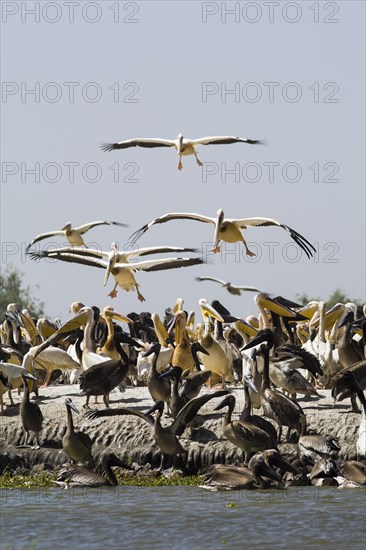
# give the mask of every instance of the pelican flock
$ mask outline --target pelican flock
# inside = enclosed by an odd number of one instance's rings
[[[42,268],[42,258],[57,260],[52,268],[66,274],[72,269],[80,269],[86,279],[92,276],[91,266],[103,270],[104,287],[112,276],[115,284],[107,296],[116,298],[118,286],[127,292],[135,291],[139,301],[145,301],[135,276],[140,272],[157,272],[190,267],[195,280],[216,282],[234,296],[253,291],[256,315],[247,316],[241,311],[230,312],[220,300],[199,299],[196,311],[185,311],[182,296],[175,305],[162,303],[162,310],[122,313],[106,303],[101,307],[76,301],[70,305],[71,316],[65,322],[37,319],[14,303],[9,304],[1,326],[0,367],[0,394],[1,414],[6,418],[17,405],[25,439],[22,446],[18,431],[10,442],[20,447],[29,447],[29,438],[35,438],[33,465],[51,439],[59,461],[61,452],[64,463],[54,482],[62,487],[115,485],[119,482],[113,466],[135,475],[145,468],[152,472],[157,465],[156,453],[161,463],[155,474],[166,473],[165,462],[181,475],[202,473],[202,488],[214,490],[283,488],[292,485],[366,486],[366,420],[366,308],[341,303],[328,310],[324,301],[312,301],[304,306],[281,296],[270,295],[254,286],[238,286],[210,275],[198,277],[196,267],[208,263],[195,248],[165,245],[138,247],[135,243],[153,226],[177,220],[202,222],[214,226],[212,253],[220,253],[220,243],[242,243],[248,256],[254,256],[242,232],[261,227],[276,227],[285,231],[309,260],[317,250],[303,234],[284,223],[268,217],[226,218],[221,207],[214,217],[193,213],[165,213],[133,231],[126,248],[120,248],[116,239],[106,250],[86,246],[82,235],[102,224],[125,229],[127,224],[111,221],[96,221],[75,228],[69,223],[59,230],[40,234],[29,241],[26,254]],[[137,138],[101,146],[104,151],[137,147],[174,147],[179,157],[178,169],[182,170],[182,156],[193,155],[201,167],[195,148],[200,145],[261,144],[259,140],[230,136],[207,137],[191,140],[179,134],[176,140]],[[315,423],[310,412],[320,399],[326,401],[333,423]],[[350,398],[348,431],[337,430],[340,402]],[[31,248],[38,242],[57,236],[67,239],[69,246]],[[41,401],[44,396],[61,401],[61,413],[55,418]],[[202,241],[201,233],[192,224],[197,248]],[[85,401],[79,409],[76,402],[81,396]],[[104,474],[92,469],[98,462]],[[173,253],[171,257],[148,257]],[[161,273],[161,285],[168,275]],[[73,268],[58,263],[77,264]]]
[[[9,305],[7,333],[2,330],[0,380],[4,419],[15,405],[17,387],[24,386],[20,404],[20,419],[26,439],[15,441],[20,448],[29,446],[29,439],[34,436],[33,451],[46,448],[55,423],[60,422],[60,442],[64,452],[64,463],[61,470],[56,469],[56,483],[62,487],[116,485],[119,481],[111,467],[122,468],[123,475],[134,476],[144,469],[146,460],[152,460],[157,475],[167,475],[167,469],[184,474],[202,473],[202,487],[211,490],[260,489],[298,485],[330,485],[342,487],[364,487],[366,483],[365,452],[366,326],[365,311],[356,310],[357,318],[348,315],[349,306],[326,311],[322,303],[296,304],[280,296],[271,298],[263,292],[253,298],[259,313],[245,319],[233,314],[217,299],[210,303],[202,297],[197,305],[201,315],[185,311],[183,297],[172,307],[166,307],[164,314],[153,312],[121,314],[108,305],[102,309],[77,302],[71,304],[72,315],[63,325],[56,324],[46,339],[41,331],[42,325],[33,318],[31,324],[14,303]],[[350,344],[358,349],[362,358],[349,366],[346,356],[339,355],[336,367],[322,353],[322,336],[327,343],[331,337],[337,351],[350,329],[353,335]],[[54,399],[65,394],[66,413],[49,424],[48,408],[31,400],[31,392],[38,391],[38,397],[48,390],[52,386]],[[344,448],[344,430],[337,431],[338,402],[349,398],[348,412],[356,417],[350,421],[347,449]],[[320,400],[326,400],[335,422],[317,426],[312,417],[312,410]],[[201,444],[201,453],[206,459],[195,459],[190,447],[213,430],[218,434]],[[145,438],[145,445],[155,445],[161,462],[145,453],[136,455],[136,441],[140,447]],[[79,383],[70,385],[66,393],[61,391],[69,385],[68,370],[74,368],[80,372]],[[136,398],[142,391],[148,403],[141,408]],[[74,402],[84,395],[87,402],[79,409]],[[36,384],[45,369],[44,389]],[[106,475],[95,472],[93,468],[98,461]],[[224,455],[215,449],[218,444],[226,446]],[[135,466],[125,459],[130,451]],[[352,412],[352,403],[356,405],[362,414]],[[89,404],[90,395],[96,397],[95,403]],[[7,403],[8,392],[13,393],[11,402]],[[103,396],[103,405],[97,402],[97,396]],[[209,431],[204,428],[206,422],[211,422]],[[15,358],[21,365],[8,363]],[[18,330],[17,342],[12,336]],[[104,442],[101,454],[96,452]]]

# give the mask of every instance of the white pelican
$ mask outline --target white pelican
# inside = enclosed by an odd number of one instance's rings
[[[53,231],[41,234],[37,236],[31,241],[26,250],[28,251],[31,246],[37,242],[49,237],[58,236],[64,236],[69,242],[73,246],[86,246],[82,236],[84,234],[92,228],[101,225],[115,225],[121,227],[128,227],[127,225],[122,223],[111,221],[96,221],[89,223],[85,224],[79,227],[73,228],[71,222],[68,222],[61,230]]]
[[[120,263],[116,262],[116,258],[112,251],[108,261],[98,258],[71,253],[62,254],[55,250],[53,251],[42,251],[32,254],[33,258],[49,257],[63,261],[101,268],[105,270],[104,286],[106,286],[110,274],[112,274],[115,280],[115,285],[112,291],[108,295],[112,298],[117,296],[116,288],[119,286],[128,292],[135,289],[139,300],[144,302],[145,299],[139,291],[139,285],[136,280],[133,273],[140,270],[148,272],[185,267],[205,263],[201,258],[173,258],[150,260],[137,263]]]
[[[226,282],[222,280],[209,276],[202,276],[200,277],[196,277],[195,280],[200,281],[205,281],[207,280],[216,282],[220,284],[225,288],[226,288],[229,293],[240,296],[242,292],[261,292],[260,290],[254,287],[250,286],[237,286],[233,285],[229,282]]]
[[[273,219],[265,218],[250,218],[244,219],[224,218],[224,212],[222,208],[217,211],[217,217],[213,218],[194,213],[167,213],[143,226],[131,235],[130,239],[135,242],[153,225],[163,223],[177,219],[189,219],[212,224],[215,226],[214,245],[212,252],[216,253],[220,251],[219,244],[220,240],[230,243],[243,242],[248,256],[255,256],[255,254],[249,250],[241,231],[249,227],[277,226],[283,228],[289,233],[291,237],[306,254],[310,258],[316,250],[307,239],[288,226],[281,223]]]
[[[136,138],[114,143],[106,143],[101,146],[102,150],[107,152],[118,149],[124,149],[134,147],[154,148],[159,147],[175,147],[176,151],[179,156],[178,170],[182,170],[183,166],[181,160],[183,156],[194,155],[199,166],[204,164],[198,159],[195,147],[202,145],[221,145],[237,143],[258,144],[263,143],[259,140],[254,140],[246,138],[231,136],[221,136],[205,137],[193,140],[186,138],[180,133],[175,140],[170,140],[155,138]]]

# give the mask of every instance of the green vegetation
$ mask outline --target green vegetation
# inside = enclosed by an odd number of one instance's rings
[[[351,298],[344,293],[341,289],[337,288],[337,289],[333,291],[325,301],[327,310],[331,308],[338,303],[346,303],[351,302],[359,306],[363,305],[360,299]],[[311,301],[319,301],[323,299],[319,297],[310,297],[305,293],[297,294],[295,300],[304,305]]]
[[[33,290],[29,285],[25,287],[23,281],[24,274],[9,263],[4,270],[0,274],[0,320],[2,321],[4,318],[7,306],[10,303],[16,303],[20,309],[28,309],[31,315],[37,317],[44,315],[44,303],[41,302],[33,296]],[[39,288],[37,284],[37,289]]]
[[[155,477],[147,475],[140,475],[128,474],[116,472],[116,475],[119,485],[124,486],[158,487],[163,486],[199,486],[202,482],[201,476],[175,476],[171,478],[167,478],[163,476]],[[30,472],[29,475],[14,475],[10,472],[6,472],[0,476],[0,489],[22,489],[27,488],[32,489],[42,487],[57,487],[53,482],[57,479],[58,475],[57,471],[44,471],[42,472]]]

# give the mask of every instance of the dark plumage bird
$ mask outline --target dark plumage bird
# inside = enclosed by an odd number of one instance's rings
[[[88,409],[90,396],[97,396],[102,395],[106,407],[109,407],[109,393],[121,383],[128,373],[129,367],[129,362],[127,354],[119,347],[118,352],[120,355],[120,360],[108,360],[94,365],[82,373],[80,377],[80,388],[83,392],[79,395],[86,395],[87,397],[84,407]]]
[[[282,426],[288,426],[288,436],[291,429],[296,429],[300,434],[301,426],[301,422],[304,417],[304,413],[299,404],[279,392],[275,391],[270,388],[269,371],[269,350],[273,347],[274,341],[274,337],[271,330],[267,329],[259,332],[257,336],[250,341],[243,349],[245,350],[264,342],[266,343],[261,348],[264,358],[264,366],[261,393],[261,404],[265,415],[276,422],[279,426],[278,441],[280,442],[282,431]]]
[[[35,432],[37,445],[33,448],[40,448],[39,437],[39,433],[42,429],[43,415],[37,403],[30,402],[29,395],[30,394],[27,379],[36,380],[34,376],[27,372],[23,372],[22,375],[24,391],[23,397],[20,406],[20,415],[23,428],[25,435],[24,445],[28,445],[29,431]]]
[[[54,483],[65,488],[76,487],[88,487],[111,486],[117,486],[117,481],[116,476],[112,470],[112,466],[117,466],[126,469],[132,469],[113,454],[105,454],[102,459],[101,463],[105,476],[92,470],[83,466],[70,466],[61,470],[58,479]]]
[[[163,378],[161,378],[157,370],[157,361],[160,353],[161,345],[158,341],[152,345],[149,350],[148,350],[141,355],[144,357],[154,354],[153,360],[147,376],[147,386],[149,391],[152,398],[155,402],[161,401],[166,402],[170,408],[170,393],[171,393],[169,381]]]
[[[252,455],[259,451],[273,448],[276,444],[267,432],[250,423],[239,420],[232,420],[232,414],[234,410],[236,401],[234,395],[229,395],[213,410],[219,410],[225,407],[228,409],[223,421],[223,432],[226,438],[245,453],[245,462],[247,464]]]
[[[66,398],[65,402],[67,413],[67,429],[65,434],[62,439],[62,447],[65,452],[72,461],[78,462],[80,461],[85,462],[91,458],[91,454],[92,442],[89,436],[85,433],[81,431],[75,431],[73,423],[72,410],[78,414],[80,413],[70,398]]]
[[[273,424],[272,424],[262,416],[254,415],[251,412],[251,399],[250,397],[249,388],[254,392],[258,393],[257,389],[250,377],[246,375],[244,378],[244,405],[243,410],[240,416],[240,420],[244,422],[250,423],[267,432],[276,445],[277,439],[277,432]]]
[[[86,414],[87,418],[93,419],[106,416],[114,416],[131,415],[136,416],[149,423],[153,430],[153,436],[160,449],[162,457],[161,458],[160,470],[162,470],[165,457],[170,456],[173,460],[173,467],[175,462],[175,456],[187,453],[180,443],[178,437],[182,435],[186,427],[194,418],[202,406],[210,400],[227,394],[227,390],[221,390],[192,399],[181,409],[176,419],[168,426],[162,426],[160,421],[164,410],[164,402],[159,401],[150,409],[145,413],[135,410],[126,408],[91,411]],[[155,419],[151,416],[154,411],[158,411]]]

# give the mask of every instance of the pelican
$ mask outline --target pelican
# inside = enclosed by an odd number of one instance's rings
[[[93,471],[86,467],[73,465],[62,469],[59,473],[58,479],[52,483],[54,483],[66,489],[73,487],[88,487],[111,486],[117,486],[117,479],[111,468],[112,466],[116,466],[130,470],[132,469],[112,453],[105,453],[102,458],[101,463],[105,476]]]
[[[37,445],[33,448],[37,450],[40,446],[39,439],[39,433],[42,429],[43,415],[38,404],[30,402],[29,395],[29,388],[27,379],[36,380],[36,378],[25,370],[22,374],[24,392],[20,407],[20,415],[25,437],[24,445],[27,446],[29,434],[29,430],[36,433],[36,439]]]
[[[223,433],[230,442],[241,449],[245,455],[245,463],[248,463],[248,461],[255,452],[274,448],[276,445],[276,441],[273,441],[272,437],[265,431],[253,424],[239,420],[232,420],[232,414],[234,410],[236,402],[234,395],[228,395],[220,404],[215,407],[215,411],[227,407],[227,412],[223,419]]]
[[[86,418],[93,419],[105,416],[126,415],[131,415],[136,416],[149,423],[153,430],[153,436],[161,451],[161,459],[160,470],[162,470],[165,456],[170,456],[174,459],[177,454],[186,454],[186,452],[177,438],[182,435],[187,425],[194,419],[200,408],[204,405],[211,399],[228,394],[226,390],[223,390],[212,393],[211,395],[207,394],[190,400],[179,412],[174,421],[169,425],[163,427],[160,422],[163,413],[164,405],[164,401],[159,401],[150,409],[145,413],[135,410],[126,408],[101,410],[88,412]],[[150,414],[158,410],[155,420]]]
[[[62,254],[57,251],[40,251],[42,252],[32,254],[33,259],[47,257],[57,259],[62,261],[81,264],[83,265],[97,267],[105,270],[104,286],[106,286],[110,274],[112,274],[115,280],[115,285],[112,291],[107,295],[114,299],[117,295],[116,288],[119,286],[128,292],[132,290],[136,290],[138,298],[142,303],[145,299],[139,290],[139,285],[134,276],[134,272],[142,270],[147,272],[164,270],[203,264],[204,260],[197,258],[173,258],[150,260],[137,263],[117,263],[113,251],[108,261],[98,258],[93,258],[86,255],[82,255],[71,253]]]
[[[121,227],[128,227],[127,225],[122,223],[111,221],[94,221],[75,228],[73,228],[71,222],[68,222],[62,229],[41,234],[37,235],[29,244],[26,249],[27,252],[35,243],[50,237],[57,236],[61,236],[65,237],[72,246],[85,246],[85,243],[82,237],[82,235],[89,231],[92,228],[101,225],[113,225]]]
[[[62,445],[63,449],[70,459],[72,461],[76,462],[81,461],[83,462],[91,458],[91,454],[92,442],[90,438],[86,433],[79,431],[75,432],[73,423],[72,410],[77,414],[80,413],[70,398],[66,398],[65,402],[67,413],[67,429],[62,439]]]
[[[208,355],[199,352],[199,358],[205,369],[221,377],[222,381],[222,387],[224,390],[226,380],[234,383],[234,376],[227,357],[219,344],[212,336],[212,327],[208,317],[211,317],[223,323],[224,319],[213,307],[209,305],[206,299],[202,298],[199,302],[204,321],[205,328],[205,332],[202,338],[199,342],[208,353]]]
[[[298,404],[280,393],[275,391],[270,388],[269,370],[269,352],[274,343],[274,338],[273,333],[267,329],[258,333],[258,335],[247,344],[243,349],[248,349],[262,342],[266,342],[262,350],[264,358],[264,367],[262,381],[261,396],[261,404],[265,415],[276,422],[279,426],[278,441],[280,443],[282,432],[282,425],[288,426],[288,436],[292,427],[300,433],[301,427],[301,422],[304,417],[304,412]]]
[[[261,291],[258,289],[254,287],[250,286],[237,286],[233,285],[229,282],[226,282],[222,280],[209,276],[202,276],[200,277],[196,277],[195,280],[200,281],[205,281],[207,280],[216,282],[220,284],[231,294],[241,296],[242,292],[256,292],[260,293]]]
[[[204,165],[198,158],[194,147],[201,145],[221,145],[237,143],[258,144],[262,144],[261,140],[254,140],[246,138],[230,136],[223,136],[205,137],[193,140],[186,138],[180,133],[175,140],[170,140],[155,138],[136,138],[114,143],[106,143],[101,146],[102,150],[108,152],[118,149],[124,149],[132,147],[154,148],[159,147],[175,147],[176,151],[179,156],[178,170],[183,170],[182,160],[182,156],[194,155],[199,166]]]
[[[219,244],[221,240],[228,243],[243,242],[248,256],[256,256],[249,249],[241,231],[249,227],[254,227],[277,226],[287,231],[291,237],[305,253],[309,259],[316,250],[312,244],[303,236],[288,226],[269,218],[259,218],[259,217],[243,219],[225,218],[223,209],[219,208],[216,218],[209,217],[194,213],[168,213],[149,222],[133,233],[130,238],[134,244],[152,225],[164,223],[177,219],[188,219],[212,224],[215,228],[214,241],[214,247],[211,252],[217,253],[221,251]]]

